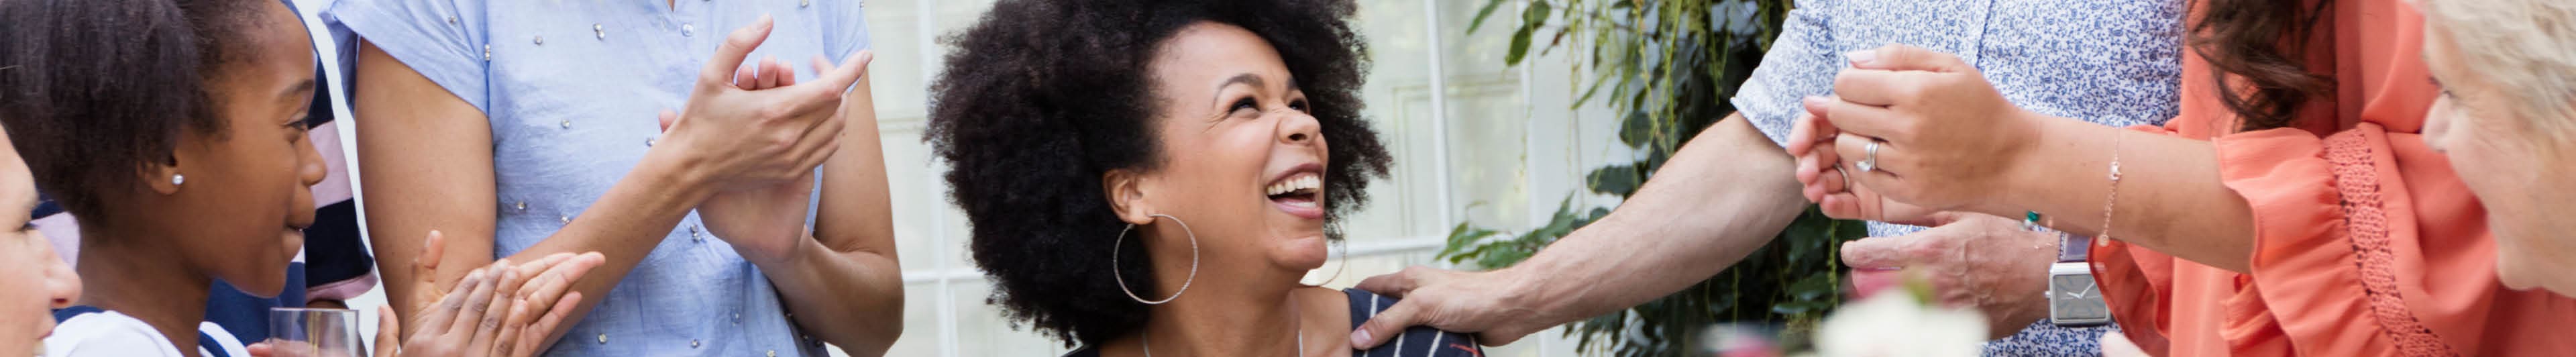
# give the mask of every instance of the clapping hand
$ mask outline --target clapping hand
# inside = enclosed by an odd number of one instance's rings
[[[837,118],[843,93],[863,75],[865,55],[854,56],[843,66],[818,68],[818,80],[751,91],[736,77],[749,54],[766,39],[775,22],[765,15],[759,21],[730,33],[703,69],[685,107],[674,116],[653,150],[658,154],[677,156],[678,163],[721,191],[761,189],[803,178],[838,148],[843,122]],[[759,78],[748,84],[757,88]]]
[[[546,338],[584,296],[570,288],[585,272],[605,262],[601,254],[593,252],[580,254],[558,253],[524,264],[514,265],[505,258],[472,272],[442,296],[421,295],[413,301],[438,301],[416,314],[420,319],[407,325],[419,329],[402,340],[400,349],[394,351],[378,345],[378,357],[388,356],[388,352],[399,352],[413,356],[532,356],[551,343]],[[441,233],[433,231],[427,241],[425,251],[415,259],[413,276],[428,279],[435,276],[436,263],[443,254]],[[389,308],[380,308],[386,319],[400,320]],[[399,335],[399,325],[396,332],[379,331],[379,337]],[[429,282],[417,282],[416,286],[437,286]]]
[[[437,301],[414,314],[418,319],[405,325],[390,305],[379,307],[380,318],[374,355],[378,357],[411,356],[532,356],[543,350],[550,342],[546,338],[584,296],[570,288],[585,273],[605,261],[598,252],[580,254],[558,253],[523,264],[513,264],[505,259],[471,272],[452,289],[439,289],[433,280],[442,251],[442,233],[431,231],[422,254],[414,258],[412,276],[418,279],[415,286],[434,287],[419,291],[415,301]],[[288,357],[310,349],[278,347],[290,341],[269,341],[247,346],[253,356]],[[403,334],[403,327],[409,325],[416,333]]]
[[[807,228],[804,224],[815,181],[809,167],[808,174],[780,184],[721,192],[710,197],[698,207],[701,220],[712,234],[734,246],[738,254],[755,263],[780,261],[796,253],[806,237]],[[765,58],[757,64],[736,70],[731,81],[735,88],[747,91],[763,91],[795,86],[797,81],[793,68],[781,62]],[[843,69],[818,56],[811,61],[816,73],[833,73]],[[680,117],[677,113],[666,111],[659,117],[663,128],[668,129]],[[872,52],[863,51],[853,56],[855,65],[863,67],[872,60]],[[836,107],[830,120],[836,122],[844,119]]]

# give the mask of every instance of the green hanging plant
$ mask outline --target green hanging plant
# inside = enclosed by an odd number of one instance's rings
[[[1534,48],[1542,53],[1561,49],[1590,51],[1576,61],[1577,82],[1584,84],[1576,107],[1600,98],[1619,116],[1619,141],[1639,153],[1638,160],[1596,168],[1586,175],[1586,188],[1593,193],[1629,198],[1688,139],[1735,110],[1728,99],[1758,64],[1792,5],[1790,0],[1694,0],[1672,1],[1610,0],[1488,0],[1469,24],[1471,33],[1507,4],[1518,4],[1522,10],[1504,61],[1517,66]],[[1840,304],[1841,268],[1836,257],[1840,244],[1866,235],[1862,222],[1830,219],[1810,207],[1772,241],[1729,268],[1682,291],[1625,310],[1569,324],[1564,332],[1579,341],[1578,351],[1626,356],[1680,356],[1695,353],[1700,332],[1718,323],[1750,323],[1778,327],[1784,341],[1802,341],[1829,310]],[[1565,235],[1608,214],[1610,207],[1573,207],[1570,193],[1545,225],[1516,233],[1461,222],[1451,231],[1439,259],[1493,269],[1513,265]]]

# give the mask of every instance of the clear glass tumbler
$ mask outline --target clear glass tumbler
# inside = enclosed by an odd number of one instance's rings
[[[366,345],[359,327],[360,319],[357,310],[343,309],[277,307],[269,311],[270,344],[275,356],[288,357],[355,357],[366,356]]]

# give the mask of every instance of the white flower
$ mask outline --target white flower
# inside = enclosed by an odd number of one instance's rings
[[[1816,332],[1815,341],[1818,355],[1822,357],[1882,357],[1907,356],[1944,357],[1948,356],[1969,357],[1979,356],[1988,333],[1985,318],[1978,311],[1930,306],[1918,300],[1913,294],[1893,291],[1844,305],[1824,320]]]

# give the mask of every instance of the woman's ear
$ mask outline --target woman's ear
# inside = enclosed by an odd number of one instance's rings
[[[179,161],[175,154],[162,163],[158,163],[148,166],[139,173],[142,177],[140,178],[152,191],[161,195],[170,195],[176,193],[180,186],[184,184],[185,177],[180,168]]]
[[[1151,224],[1154,220],[1153,215],[1158,213],[1147,199],[1146,176],[1127,169],[1115,169],[1103,174],[1102,181],[1104,193],[1113,211],[1121,220],[1131,224],[1142,225]]]

